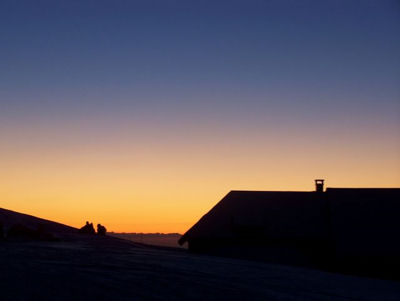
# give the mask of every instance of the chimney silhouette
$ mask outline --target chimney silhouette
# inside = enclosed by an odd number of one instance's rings
[[[324,191],[324,179],[315,179],[316,192],[320,193]]]

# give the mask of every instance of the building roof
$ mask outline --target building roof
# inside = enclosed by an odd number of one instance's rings
[[[373,216],[377,220],[387,220],[382,223],[392,223],[393,231],[399,228],[399,223],[394,222],[397,218],[400,211],[400,188],[327,188],[326,192],[298,192],[276,191],[231,191],[182,236],[178,243],[182,244],[191,239],[227,239],[235,237],[237,230],[242,226],[250,231],[255,231],[259,235],[274,239],[322,238],[327,232],[327,228],[331,226],[331,215],[333,214],[333,225],[344,231],[355,221],[359,221],[358,227],[368,223],[374,227]],[[342,219],[346,224],[342,223]]]
[[[323,230],[320,226],[324,219],[321,215],[321,210],[323,210],[325,203],[323,194],[312,192],[263,191],[231,191],[182,236],[178,243],[182,244],[191,238],[231,238],[235,236],[235,229],[245,226],[249,229],[253,229],[271,238],[289,238],[307,236],[317,237],[322,235]]]

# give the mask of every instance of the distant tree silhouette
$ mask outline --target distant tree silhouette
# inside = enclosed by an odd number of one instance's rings
[[[98,224],[97,227],[97,234],[103,236],[107,235],[106,234],[106,228],[100,224]]]
[[[94,234],[96,233],[94,228],[93,223],[89,223],[87,220],[86,223],[83,227],[79,229],[79,233],[86,234]]]

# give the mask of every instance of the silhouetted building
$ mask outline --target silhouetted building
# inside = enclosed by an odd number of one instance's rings
[[[385,263],[389,266],[400,266],[400,189],[372,188],[349,189],[345,188],[328,188],[324,193],[323,180],[317,179],[315,192],[259,191],[231,191],[179,239],[181,245],[187,242],[190,251],[208,253],[226,256],[243,257],[268,261],[319,267],[341,264],[348,266],[353,264],[359,267],[365,264],[373,264],[380,265]]]

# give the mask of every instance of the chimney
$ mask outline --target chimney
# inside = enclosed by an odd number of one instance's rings
[[[324,179],[315,179],[316,192],[318,193],[322,193],[324,190]]]

